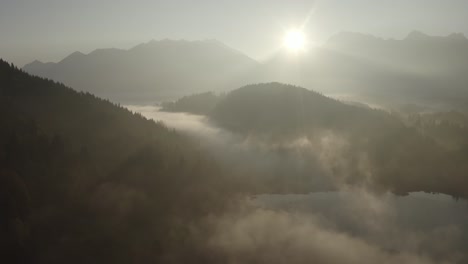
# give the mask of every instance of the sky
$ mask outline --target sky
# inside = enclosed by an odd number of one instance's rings
[[[288,0],[158,0],[0,0],[0,57],[21,66],[36,59],[45,62],[56,62],[75,51],[86,53],[98,48],[128,48],[153,39],[182,39],[193,40],[216,39],[258,60],[266,57],[281,45],[283,36],[288,29],[304,26],[304,30],[309,42],[323,43],[331,36],[341,31],[349,31],[367,33],[386,38],[404,38],[411,30],[419,30],[431,35],[447,35],[454,32],[461,32],[468,36],[468,1],[460,0]]]

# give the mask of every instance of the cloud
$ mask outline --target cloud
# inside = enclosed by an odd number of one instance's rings
[[[314,193],[306,195],[261,195],[255,201],[259,207],[277,213],[283,217],[285,213],[295,219],[300,218],[316,229],[323,230],[327,233],[338,234],[347,237],[349,241],[357,241],[362,242],[380,252],[390,260],[394,260],[404,256],[427,261],[423,263],[460,263],[465,258],[464,249],[467,225],[464,220],[468,215],[465,209],[466,202],[457,202],[443,195],[425,194],[419,193],[401,197],[389,193],[375,194],[363,188],[349,188],[340,192]]]
[[[214,223],[214,233],[209,240],[209,244],[212,249],[224,253],[227,263],[324,263],[336,264],[341,263],[421,263],[437,263],[426,254],[415,251],[410,251],[405,249],[397,250],[393,252],[380,248],[378,244],[370,243],[360,238],[324,226],[318,218],[312,215],[305,215],[262,209],[254,209],[254,210],[231,215],[223,216]],[[440,263],[452,263],[450,262],[436,262]]]

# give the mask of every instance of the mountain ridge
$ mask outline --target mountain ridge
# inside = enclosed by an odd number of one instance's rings
[[[419,31],[412,31],[403,39],[386,39],[362,33],[344,32],[334,35],[325,44],[316,47],[312,50],[294,57],[286,52],[279,52],[269,60],[261,63],[216,40],[200,40],[196,41],[178,40],[154,40],[137,45],[127,50],[113,49],[99,49],[84,55],[73,53],[60,63],[41,64],[37,62],[26,65],[23,69],[28,72],[64,83],[78,90],[87,91],[112,100],[127,103],[145,103],[172,100],[191,93],[202,93],[208,91],[228,91],[250,83],[277,82],[288,83],[304,87],[315,87],[321,92],[327,94],[346,94],[364,98],[377,105],[390,106],[400,103],[435,104],[467,112],[468,92],[465,88],[468,83],[468,42],[462,33],[455,33],[445,36],[430,36]]]
[[[57,63],[42,63],[37,62],[25,65],[23,68],[26,72],[58,81],[72,87],[77,90],[90,92],[99,96],[122,102],[149,100],[155,100],[150,98],[174,98],[190,91],[234,88],[244,83],[237,76],[242,75],[250,69],[257,66],[258,62],[232,48],[213,40],[199,41],[173,40],[162,40],[143,43],[126,50],[118,49],[98,49],[86,54],[76,51]]]

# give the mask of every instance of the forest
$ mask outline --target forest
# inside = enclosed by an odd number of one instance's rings
[[[205,263],[207,256],[196,251],[204,251],[191,230],[208,212],[214,214],[224,208],[237,190],[229,182],[228,174],[215,164],[210,156],[200,150],[193,142],[161,124],[147,119],[120,106],[87,93],[77,92],[59,83],[29,75],[4,61],[0,61],[0,183],[0,246],[2,250],[2,263],[132,263],[151,263],[155,261]]]
[[[168,104],[170,111],[186,112],[205,115],[214,124],[251,141],[259,141],[272,146],[279,144],[285,146],[300,139],[311,147],[317,147],[324,140],[331,140],[331,146],[322,146],[312,151],[303,153],[308,161],[319,160],[321,153],[328,153],[332,161],[329,165],[329,177],[339,177],[339,184],[367,185],[376,190],[390,190],[398,194],[420,191],[449,194],[455,198],[466,198],[468,194],[465,189],[468,158],[468,129],[466,116],[459,112],[438,112],[427,114],[408,113],[378,109],[351,104],[327,97],[319,93],[295,86],[278,83],[267,83],[246,86],[216,97],[210,93],[187,96]],[[202,104],[210,108],[200,112],[195,106],[204,100],[210,101]],[[322,175],[323,171],[309,170],[308,175]],[[288,185],[282,180],[281,187]],[[297,150],[293,148],[289,152],[293,153]],[[339,147],[341,141],[344,145]],[[163,107],[164,112],[168,107]]]

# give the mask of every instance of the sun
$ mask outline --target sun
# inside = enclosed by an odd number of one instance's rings
[[[286,48],[290,51],[294,52],[298,52],[304,50],[305,46],[305,36],[303,32],[299,30],[295,29],[290,29],[292,30],[287,31],[284,37],[283,43]]]

